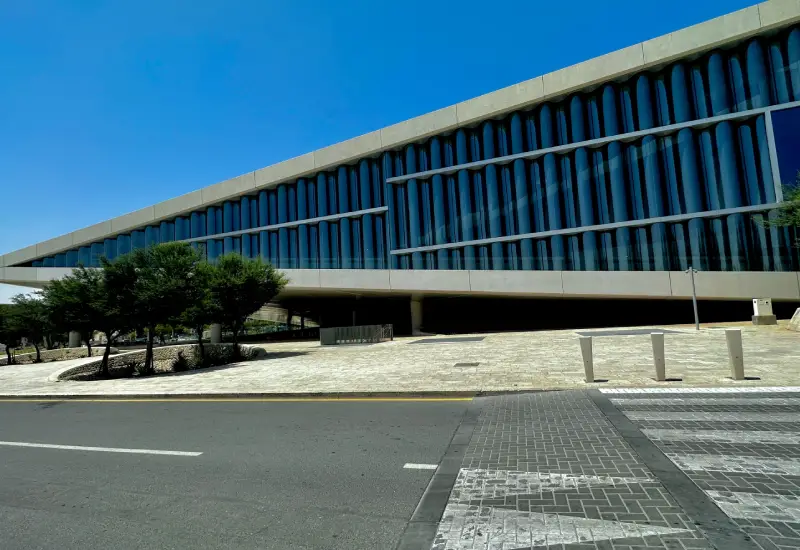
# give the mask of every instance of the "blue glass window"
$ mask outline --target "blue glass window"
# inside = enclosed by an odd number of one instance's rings
[[[781,179],[784,185],[793,184],[798,181],[798,172],[800,172],[800,107],[776,111],[772,113],[774,133]]]

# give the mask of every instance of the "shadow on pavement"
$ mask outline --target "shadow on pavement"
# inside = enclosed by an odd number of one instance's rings
[[[212,367],[197,369],[181,372],[175,372],[159,374],[158,377],[168,377],[194,375],[230,369],[245,366],[254,361],[260,361],[289,358],[299,356],[308,355],[309,352],[283,351],[281,352],[267,352],[266,355],[250,361],[245,361]]]

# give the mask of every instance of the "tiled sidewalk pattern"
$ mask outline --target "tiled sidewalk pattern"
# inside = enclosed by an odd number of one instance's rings
[[[264,344],[269,358],[216,369],[140,379],[81,382],[48,382],[48,376],[64,367],[67,363],[0,367],[0,395],[88,395],[235,393],[512,391],[546,389],[581,389],[586,387],[577,336],[574,330],[486,334],[480,341],[447,342],[448,337],[434,337],[434,343],[416,344],[421,338],[403,338],[392,342],[363,346],[321,346],[316,341]],[[670,387],[702,386],[731,387],[800,385],[800,334],[781,327],[742,326],[746,374],[761,380],[730,381],[724,331],[718,328],[669,327],[672,332],[665,336],[667,376],[683,378],[683,382],[670,382]],[[648,334],[594,337],[595,377],[608,380],[602,387],[639,387],[664,385],[653,380],[652,351]]]
[[[483,408],[434,540],[433,550],[512,550],[534,548],[604,549],[630,550],[642,548],[711,548],[660,483],[582,391],[497,396],[481,399]]]
[[[762,550],[800,549],[800,423],[800,393],[680,393],[670,394],[639,393],[631,392],[609,394],[611,401],[642,429],[676,465],[681,468]]]

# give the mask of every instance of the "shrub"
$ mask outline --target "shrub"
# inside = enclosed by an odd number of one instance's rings
[[[131,360],[126,366],[131,368],[134,373],[139,376],[147,376],[153,373],[144,360]]]
[[[186,358],[183,351],[179,351],[177,358],[173,361],[172,366],[172,370],[175,372],[184,372],[190,370],[192,366],[191,362]]]
[[[233,351],[232,347],[226,346],[209,346],[205,351],[204,357],[199,361],[198,368],[206,368],[224,365],[231,362],[233,355]]]

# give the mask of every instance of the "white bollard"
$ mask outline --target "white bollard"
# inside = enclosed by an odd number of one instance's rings
[[[588,384],[594,382],[592,347],[592,336],[580,336],[579,338],[585,373],[585,380]]]
[[[725,332],[729,358],[729,363],[731,370],[731,378],[735,380],[744,380],[744,366],[743,359],[742,336],[741,329],[726,329]]]
[[[665,381],[666,378],[665,373],[665,358],[664,337],[664,333],[660,332],[652,332],[651,336],[653,352],[653,356],[655,369],[655,381]]]

